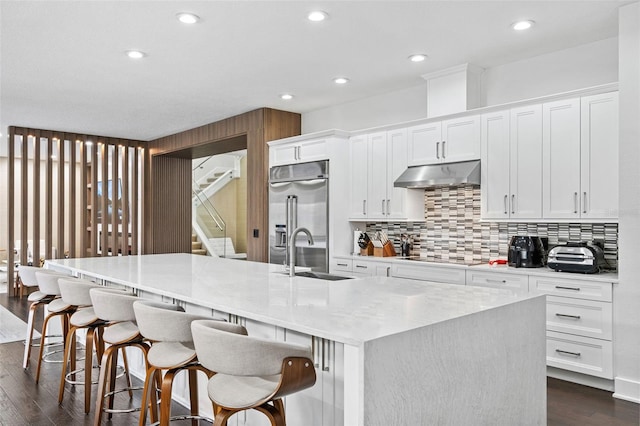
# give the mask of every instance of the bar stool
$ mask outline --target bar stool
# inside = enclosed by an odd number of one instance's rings
[[[72,313],[76,311],[76,307],[67,303],[59,297],[57,297],[47,304],[47,309],[49,313],[45,318],[43,323],[41,336],[39,353],[35,381],[39,383],[42,362],[63,362],[50,360],[47,357],[56,353],[64,352],[64,348],[60,350],[51,351],[46,353],[44,351],[48,328],[49,321],[55,317],[60,317],[61,323],[62,335],[63,339],[61,343],[63,347],[68,330],[69,318]],[[40,271],[35,272],[39,287],[39,291],[49,295],[60,296],[60,289],[58,283],[58,279],[66,276],[61,274],[57,274]]]
[[[25,343],[25,348],[23,360],[23,368],[27,369],[29,365],[32,346],[38,346],[33,344],[34,320],[36,311],[39,307],[43,308],[60,295],[56,294],[50,294],[37,290],[28,295],[28,301],[32,302],[29,309],[27,324],[27,333]],[[29,266],[20,266],[22,285],[26,287],[35,287],[39,285],[36,276],[36,272],[40,272],[44,274],[52,274],[64,277],[65,276],[69,277],[71,276],[50,270]],[[59,336],[48,336],[51,337],[61,337]]]
[[[194,321],[191,326],[198,359],[206,368],[216,372],[209,380],[207,388],[209,397],[212,401],[215,415],[215,426],[224,426],[231,415],[244,410],[255,409],[266,415],[274,426],[286,426],[282,397],[309,388],[315,384],[316,376],[310,347],[288,343],[272,341],[223,331],[215,321]]]
[[[145,343],[135,322],[135,315],[133,309],[133,304],[138,298],[133,294],[122,290],[106,288],[92,288],[90,294],[94,311],[99,318],[109,324],[104,328],[103,341],[110,346],[105,349],[102,359],[96,399],[96,407],[94,421],[95,426],[101,425],[103,413],[108,413],[109,420],[113,413],[126,413],[140,410],[140,407],[124,409],[114,409],[114,395],[127,390],[132,399],[132,388],[126,360],[125,348],[136,347],[142,351],[146,367],[149,345]],[[117,363],[119,350],[123,352],[127,382],[127,388],[119,390],[115,389]],[[105,407],[105,399],[107,399],[107,404]]]
[[[58,404],[62,403],[64,397],[65,383],[69,383],[74,386],[78,384],[84,385],[84,412],[89,414],[91,403],[91,394],[94,342],[98,366],[105,348],[102,342],[102,330],[106,322],[97,317],[91,305],[90,290],[100,286],[90,281],[74,279],[59,279],[58,283],[61,291],[61,298],[67,303],[77,307],[76,312],[72,314],[69,320],[69,329],[65,343],[65,350],[59,390]],[[76,331],[86,329],[84,369],[76,369]],[[76,381],[76,374],[84,370],[84,381]]]
[[[179,311],[175,305],[165,303],[148,301],[137,301],[133,305],[139,329],[144,337],[153,342],[148,354],[148,365],[142,399],[142,408],[139,425],[143,426],[146,422],[146,410],[147,402],[153,395],[154,382],[161,370],[167,370],[162,380],[159,425],[167,426],[170,421],[177,420],[191,419],[194,425],[198,425],[199,413],[197,383],[197,372],[202,370],[209,378],[213,373],[198,363],[194,348],[190,324],[195,320],[212,318]],[[190,401],[190,415],[170,417],[172,386],[175,375],[182,370],[188,370]],[[245,329],[240,326],[219,321],[214,321],[222,326],[237,332]],[[151,421],[156,422],[155,404],[151,403]]]

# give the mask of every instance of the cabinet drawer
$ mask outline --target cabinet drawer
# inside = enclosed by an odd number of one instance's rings
[[[472,271],[466,271],[466,284],[469,285],[496,288],[501,288],[511,290],[515,293],[519,294],[528,292],[528,276],[516,274],[497,273]]]
[[[612,304],[607,302],[584,300],[579,300],[565,297],[547,296],[547,329],[554,331],[608,340],[612,340]]]
[[[426,264],[417,265],[408,261],[392,265],[392,277],[405,278],[441,283],[447,283],[464,285],[466,280],[464,268],[451,268],[435,266],[431,266]]]
[[[365,276],[389,276],[389,270],[392,265],[386,262],[355,260],[353,262],[353,267],[352,271],[354,275]]]
[[[351,272],[353,267],[353,263],[352,259],[332,258],[330,266],[331,272],[336,271]]]
[[[547,331],[547,365],[554,367],[561,368],[581,373],[608,379],[613,379],[613,359],[612,342],[603,340],[571,335],[551,331]]]
[[[608,283],[575,279],[571,279],[530,275],[529,280],[531,292],[582,299],[603,301],[612,302],[612,284]]]

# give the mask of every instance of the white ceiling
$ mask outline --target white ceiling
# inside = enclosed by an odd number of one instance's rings
[[[422,74],[468,62],[485,68],[606,38],[617,36],[617,8],[633,1],[333,1],[69,1],[0,1],[1,65],[0,107],[2,134],[11,125],[149,140],[266,106],[300,113],[422,84]],[[175,14],[184,11],[196,12],[203,20],[190,27],[176,21]],[[528,32],[514,33],[509,24],[520,19],[533,19],[537,24]],[[306,14],[313,9],[325,10],[331,17],[320,24],[307,21]],[[137,62],[124,56],[127,49],[142,49],[149,56]],[[412,64],[406,57],[417,52],[428,53],[428,61]],[[337,86],[331,80],[338,75],[351,78],[349,85]],[[292,101],[283,101],[278,96],[286,91],[295,95]]]

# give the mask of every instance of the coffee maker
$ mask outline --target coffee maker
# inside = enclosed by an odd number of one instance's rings
[[[544,266],[545,262],[546,252],[545,247],[541,238],[536,236],[512,236],[509,244],[508,253],[508,265],[514,267],[536,268]]]

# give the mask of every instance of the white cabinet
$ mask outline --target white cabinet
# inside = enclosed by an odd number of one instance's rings
[[[337,257],[332,257],[330,260],[330,264],[329,273],[344,272],[352,272],[353,268],[353,262],[351,258]]]
[[[581,218],[618,218],[618,147],[619,143],[618,128],[618,92],[608,93],[581,98]]]
[[[401,220],[424,220],[424,191],[394,187],[393,183],[405,170],[407,166],[407,132],[405,128],[386,132],[378,132],[366,135],[351,137],[351,211],[350,218],[355,219],[386,220],[396,219]]]
[[[408,129],[409,145],[409,166],[474,160],[480,159],[480,116],[474,115],[459,118],[413,126]]]
[[[465,285],[465,268],[455,266],[437,265],[414,261],[400,261],[393,264],[391,270],[391,276],[399,278],[405,278],[440,283],[448,283],[452,284]]]
[[[321,160],[329,158],[327,140],[323,138],[321,139],[278,144],[274,144],[270,146],[270,166],[298,163]]]
[[[528,276],[520,274],[512,274],[497,272],[488,272],[471,270],[467,270],[466,275],[466,285],[486,287],[505,289],[510,290],[515,294],[524,294],[528,293]]]
[[[542,105],[532,105],[483,115],[481,119],[481,216],[485,219],[537,219],[542,217]]]
[[[530,279],[530,292],[547,294],[547,365],[607,379],[613,379],[612,319],[612,283],[547,276],[539,276],[531,275]]]
[[[544,162],[543,177],[543,216],[549,219],[609,219],[618,217],[618,92],[602,94],[547,103],[543,105],[543,158]]]
[[[357,276],[390,276],[391,263],[389,262],[367,260],[357,259],[353,259],[353,266],[352,275]]]

